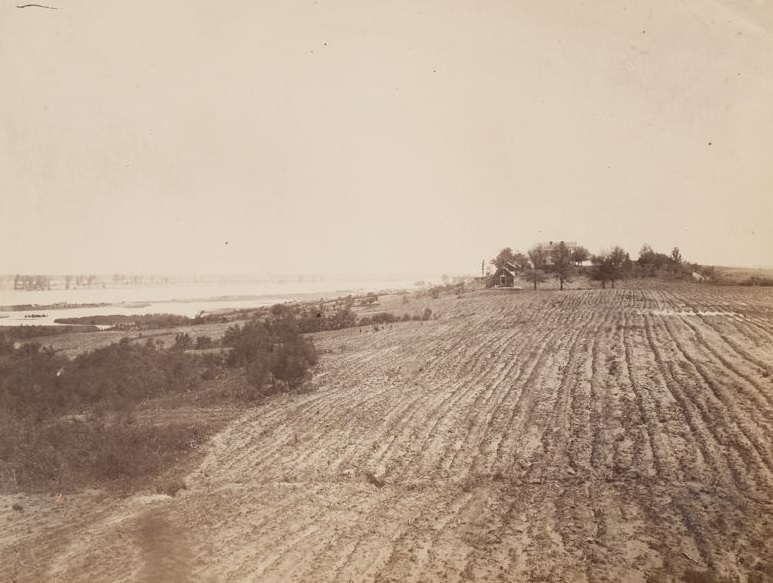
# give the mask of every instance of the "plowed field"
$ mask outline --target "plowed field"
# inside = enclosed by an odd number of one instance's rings
[[[488,292],[426,302],[440,319],[320,334],[314,340],[323,357],[310,392],[272,398],[216,436],[204,461],[187,479],[188,489],[173,497],[148,495],[118,500],[100,492],[0,499],[0,581],[466,581],[678,581],[688,569],[773,582],[773,293],[769,290],[688,285],[669,288],[500,293]],[[18,499],[24,511],[10,509]]]

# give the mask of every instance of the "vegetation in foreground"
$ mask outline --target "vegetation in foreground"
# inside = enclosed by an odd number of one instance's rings
[[[123,337],[122,341],[68,358],[36,342],[22,343],[32,337],[14,328],[0,335],[0,491],[39,490],[64,490],[100,484],[127,489],[152,481],[196,449],[223,421],[208,423],[206,410],[232,404],[234,415],[243,404],[251,404],[268,395],[301,389],[319,358],[309,333],[362,326],[378,327],[404,321],[428,320],[436,316],[429,307],[417,314],[378,312],[359,317],[352,308],[378,306],[377,294],[312,304],[282,304],[258,311],[250,321],[230,326],[219,341],[206,336],[193,337],[187,332],[177,333],[168,349],[161,340]],[[186,422],[186,415],[162,415],[191,405],[206,412]],[[164,328],[173,323],[162,316],[147,319]],[[154,414],[163,416],[164,422],[154,422]]]
[[[300,387],[317,358],[313,345],[300,334],[290,318],[278,323],[254,322],[227,330],[224,345],[232,350],[211,350],[213,341],[200,336],[194,344],[206,352],[185,351],[192,342],[187,334],[178,334],[176,344],[166,350],[151,339],[138,344],[127,339],[77,356],[72,361],[37,343],[18,344],[0,336],[0,490],[66,489],[99,483],[129,486],[135,481],[156,477],[204,441],[216,426],[201,420],[157,423],[137,413],[152,410],[155,403],[162,408],[202,401],[204,407],[230,402],[253,402],[259,396]],[[237,368],[244,368],[248,382],[219,382],[233,378]]]

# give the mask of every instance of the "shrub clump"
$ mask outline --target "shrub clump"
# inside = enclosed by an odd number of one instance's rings
[[[247,323],[242,326],[236,325],[229,328],[223,338],[223,345],[231,349],[226,362],[233,367],[244,367],[249,382],[261,395],[299,386],[308,375],[311,368],[317,363],[318,359],[314,345],[301,334],[298,320],[289,318],[263,320],[255,320]]]
[[[175,424],[154,425],[136,423],[133,414],[135,407],[142,401],[170,393],[190,391],[198,385],[203,359],[178,351],[162,351],[151,341],[142,346],[126,340],[82,355],[70,360],[36,343],[19,346],[0,338],[0,490],[53,488],[66,489],[96,483],[121,483],[158,474],[205,438],[205,428]]]
[[[153,426],[134,424],[127,420],[110,422],[91,416],[81,419],[54,419],[38,427],[12,419],[6,419],[0,430],[0,490],[35,490],[41,488],[67,489],[97,483],[124,483],[151,478],[161,473],[178,459],[202,443],[207,435],[203,428],[183,425]]]
[[[752,286],[769,287],[773,287],[773,278],[770,277],[752,276],[740,282],[739,285],[744,286]]]
[[[18,346],[6,341],[0,341],[0,408],[18,417],[31,417],[41,419],[94,405],[110,408],[118,408],[163,394],[191,390],[196,384],[198,361],[195,357],[176,351],[161,351],[151,340],[143,345],[134,344],[125,338],[119,342],[78,356],[71,361],[36,343]]]
[[[359,319],[359,325],[364,326],[372,325],[389,324],[400,321],[400,317],[394,314],[387,312],[380,312],[370,316],[366,316]]]

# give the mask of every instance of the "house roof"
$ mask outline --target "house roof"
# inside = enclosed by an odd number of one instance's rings
[[[506,271],[511,275],[514,277],[516,276],[517,269],[512,263],[508,262],[496,270],[495,274],[502,270]]]
[[[561,241],[550,241],[544,242],[537,243],[536,247],[542,250],[549,251],[558,245]],[[570,250],[574,249],[578,246],[577,242],[573,241],[563,241],[566,247]]]

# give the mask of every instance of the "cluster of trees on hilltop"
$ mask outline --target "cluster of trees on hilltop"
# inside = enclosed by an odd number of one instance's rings
[[[548,249],[538,245],[525,252],[515,251],[509,247],[503,248],[490,262],[494,270],[510,264],[515,270],[516,274],[530,282],[536,290],[539,283],[543,282],[551,276],[557,278],[563,291],[565,281],[569,283],[574,275],[579,274],[590,276],[593,280],[600,281],[605,288],[608,282],[613,288],[616,281],[631,277],[663,277],[671,279],[690,279],[693,273],[698,273],[706,280],[711,281],[715,279],[714,269],[685,261],[678,247],[674,247],[669,254],[654,251],[650,246],[645,244],[641,249],[637,260],[632,260],[630,254],[618,245],[594,255],[582,246],[569,246],[562,241]]]

